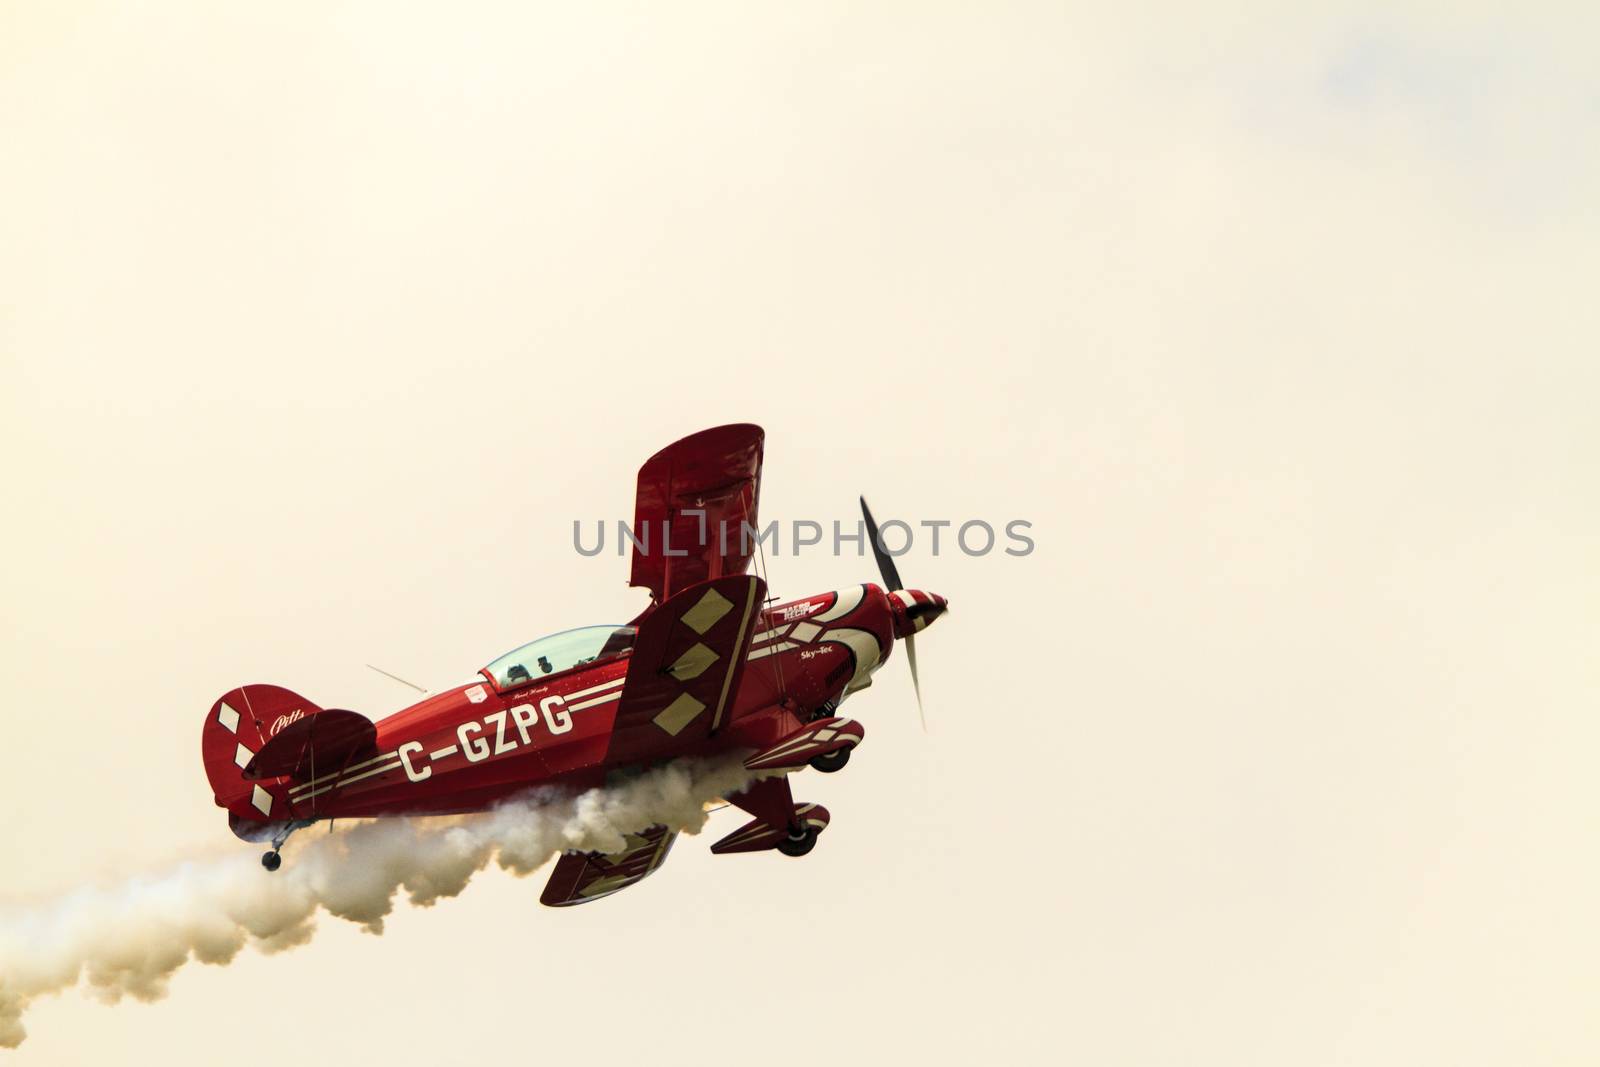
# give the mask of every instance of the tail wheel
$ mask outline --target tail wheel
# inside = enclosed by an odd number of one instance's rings
[[[269,872],[277,871],[283,862],[280,854],[276,849],[265,852],[261,859],[262,866]]]
[[[806,827],[802,829],[792,830],[789,836],[779,841],[776,847],[784,855],[792,857],[798,857],[806,855],[814,848],[820,831],[814,827]]]
[[[810,766],[824,773],[834,773],[844,768],[849,761],[853,746],[851,746],[812,758],[809,762]]]

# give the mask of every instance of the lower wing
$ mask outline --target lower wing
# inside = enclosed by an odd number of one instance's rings
[[[642,880],[662,866],[677,834],[663,826],[654,826],[640,833],[627,835],[625,851],[617,853],[566,853],[561,857],[552,873],[540,898],[543,905],[556,907],[586,903],[607,896]]]

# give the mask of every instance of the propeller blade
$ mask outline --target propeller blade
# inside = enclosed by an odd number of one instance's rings
[[[927,722],[920,692],[920,685],[916,662],[914,637],[908,635],[904,640],[919,711],[919,716],[923,733],[928,733]]]
[[[882,547],[879,541],[879,529],[863,496],[859,498],[873,551],[888,592],[894,592],[904,588],[893,559]],[[904,640],[923,732],[927,734],[928,728],[920,691],[920,683],[917,668],[914,639],[910,634]]]
[[[892,557],[887,554],[879,543],[879,529],[862,495],[860,502],[874,555],[889,592],[893,592],[904,588]]]

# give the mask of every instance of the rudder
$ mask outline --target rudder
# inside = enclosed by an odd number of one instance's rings
[[[209,711],[202,732],[202,758],[216,804],[230,811],[230,824],[237,824],[288,819],[288,803],[281,784],[269,781],[246,780],[243,770],[266,743],[284,728],[304,717],[320,713],[322,709],[289,689],[267,684],[250,684],[231,690],[218,699]]]

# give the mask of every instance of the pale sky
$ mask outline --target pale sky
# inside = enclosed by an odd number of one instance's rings
[[[853,521],[859,492],[884,516],[1033,522],[1032,556],[908,553],[900,572],[953,604],[918,647],[931,733],[921,734],[902,656],[849,705],[868,736],[844,773],[795,780],[834,820],[806,859],[706,852],[739,818],[721,811],[648,882],[592,906],[553,912],[536,903],[544,877],[485,872],[457,899],[396,913],[381,938],[328,918],[307,947],[179,971],[166,1000],[105,1006],[77,991],[34,1004],[18,1066],[122,1063],[157,1049],[166,1063],[813,1062],[1176,1064],[1593,1064],[1600,1056],[1596,751],[1600,275],[1600,22],[1587,4],[1164,4],[1124,13],[1094,4],[672,5],[108,4],[0,4],[0,446],[8,489],[0,585],[6,769],[0,777],[0,900],[20,908],[191,858],[243,850],[212,803],[198,753],[203,714],[232,685],[266,681],[379,718],[408,700],[366,662],[439,689],[540,633],[633,615],[626,559],[573,552],[571,520],[630,516],[637,465],[676,436],[730,420],[767,427],[764,518]],[[871,560],[815,553],[769,560],[774,593],[790,598],[876,578]]]

